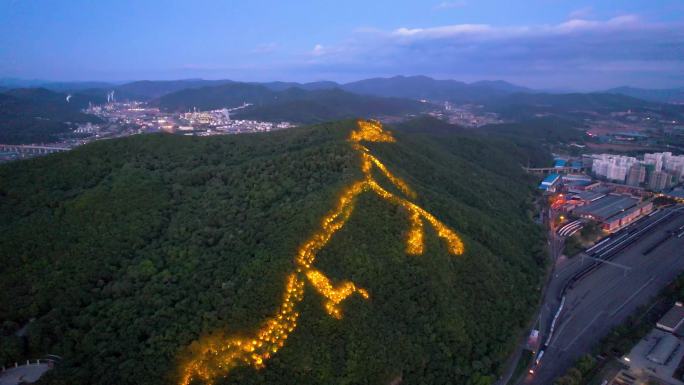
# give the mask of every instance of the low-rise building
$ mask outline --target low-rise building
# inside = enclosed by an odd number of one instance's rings
[[[572,213],[580,217],[596,221],[600,223],[602,228],[607,231],[614,231],[623,227],[652,212],[654,206],[650,201],[639,203],[639,199],[628,195],[620,195],[613,193],[608,194],[599,192],[585,192],[581,194],[577,194],[573,196],[581,202]]]
[[[614,231],[623,227],[633,222],[639,218],[652,212],[653,206],[652,202],[647,202],[628,209],[620,213],[606,219],[602,223],[602,228],[607,231]]]
[[[680,327],[684,325],[684,304],[681,302],[676,302],[674,306],[656,323],[656,327],[671,333],[675,333]]]
[[[654,383],[672,385],[684,385],[684,380],[681,376],[681,365],[684,359],[684,350],[682,346],[684,342],[681,338],[681,333],[677,333],[684,325],[684,306],[678,301],[657,323],[653,329],[632,348],[630,352],[621,359],[621,363],[625,365],[625,369],[619,371],[609,384],[639,384]]]
[[[575,210],[574,213],[582,218],[594,220],[601,222],[634,206],[638,203],[637,199],[630,196],[626,196],[614,194],[609,194],[594,200],[590,203]]]
[[[559,186],[561,181],[561,177],[558,173],[553,173],[546,176],[539,186],[539,189],[550,192],[555,192],[558,187]]]

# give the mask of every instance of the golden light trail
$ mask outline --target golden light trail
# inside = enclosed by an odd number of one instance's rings
[[[446,245],[450,254],[459,255],[465,251],[462,241],[456,233],[418,205],[383,188],[372,176],[373,166],[407,197],[415,199],[416,195],[403,180],[393,175],[361,142],[395,142],[395,138],[376,121],[359,120],[358,130],[352,131],[348,139],[354,149],[360,154],[363,179],[353,183],[342,192],[334,209],[322,219],[320,228],[298,249],[295,259],[297,269],[287,276],[282,303],[275,315],[267,319],[253,336],[246,338],[218,336],[214,335],[201,338],[193,352],[193,357],[182,365],[179,385],[188,385],[196,379],[211,385],[216,378],[224,377],[235,367],[240,365],[251,366],[257,369],[264,367],[266,361],[282,347],[291,332],[295,329],[299,315],[295,306],[303,300],[305,280],[309,282],[325,299],[324,308],[329,315],[338,319],[342,319],[341,303],[356,292],[364,299],[369,299],[369,292],[350,281],[343,281],[336,285],[323,273],[313,267],[317,254],[346,223],[353,211],[355,200],[361,193],[372,192],[382,198],[407,210],[410,225],[406,241],[406,253],[413,255],[423,254],[424,248],[424,222],[429,223]]]

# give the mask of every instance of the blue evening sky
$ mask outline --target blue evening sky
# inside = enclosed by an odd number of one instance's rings
[[[533,87],[590,89],[627,84],[646,87],[684,86],[684,2],[680,0],[623,0],[619,1],[545,0],[363,1],[349,0],[341,1],[117,0],[0,0],[0,76],[57,80],[116,80],[198,78],[226,78],[255,81],[274,80],[312,81],[324,79],[346,81],[368,77],[418,74],[463,80],[502,79]]]

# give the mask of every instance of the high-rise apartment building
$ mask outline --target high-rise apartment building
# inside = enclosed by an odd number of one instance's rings
[[[638,186],[644,182],[646,177],[646,167],[640,164],[636,163],[630,167],[626,179],[626,184],[633,186]]]

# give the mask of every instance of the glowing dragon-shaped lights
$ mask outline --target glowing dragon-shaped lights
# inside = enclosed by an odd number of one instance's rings
[[[320,227],[298,250],[295,258],[296,270],[287,276],[283,300],[276,314],[263,322],[261,328],[251,337],[244,338],[213,335],[204,337],[193,344],[191,358],[182,365],[179,385],[187,385],[196,379],[211,385],[215,379],[226,376],[233,368],[240,365],[251,366],[257,369],[262,368],[265,362],[282,347],[289,335],[296,327],[299,314],[296,310],[296,305],[303,300],[305,281],[309,282],[317,292],[325,298],[324,308],[329,315],[338,319],[342,318],[341,303],[355,293],[365,300],[370,297],[368,292],[351,281],[343,281],[336,285],[323,273],[313,267],[317,254],[346,223],[353,211],[356,197],[365,192],[372,192],[379,197],[404,208],[408,212],[409,228],[406,240],[406,253],[413,255],[423,254],[424,248],[424,222],[429,223],[443,240],[451,254],[460,256],[464,251],[464,246],[459,236],[427,211],[405,198],[396,195],[385,189],[373,178],[372,171],[374,167],[408,198],[415,199],[416,195],[403,180],[393,175],[361,142],[395,142],[395,138],[376,121],[359,120],[358,129],[351,132],[349,139],[353,149],[360,154],[363,179],[355,182],[343,190],[334,209],[322,219]]]

